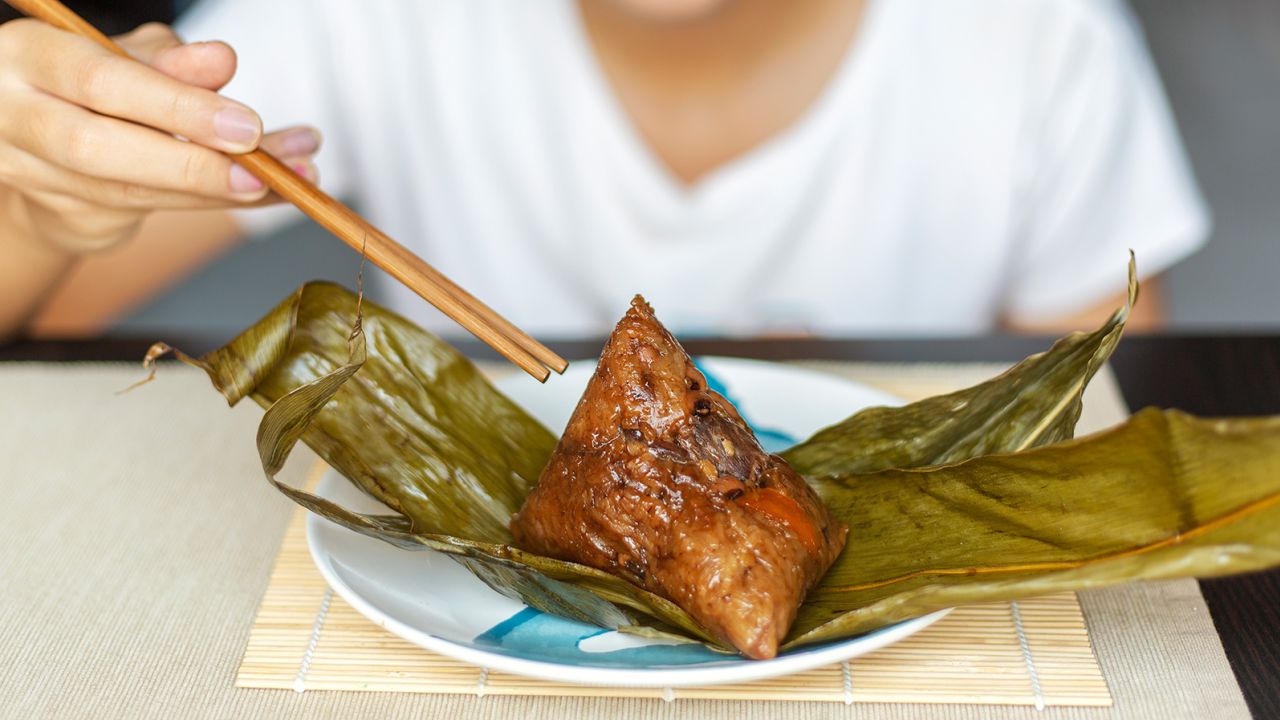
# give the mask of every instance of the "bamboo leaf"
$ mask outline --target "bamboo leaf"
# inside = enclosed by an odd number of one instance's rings
[[[802,606],[789,645],[845,637],[947,607],[1109,585],[1130,580],[1219,575],[1256,570],[1280,564],[1280,418],[1203,420],[1175,411],[1146,409],[1116,428],[1085,438],[1019,453],[987,456],[951,465],[817,478],[813,487],[851,528],[847,549]]]
[[[882,407],[868,408],[820,432],[781,454],[795,469],[806,476],[863,473],[886,468],[905,468],[952,462],[992,453],[1017,451],[1071,438],[1081,412],[1081,397],[1089,381],[1110,356],[1119,341],[1130,310],[1139,295],[1133,256],[1129,263],[1129,304],[1117,310],[1102,327],[1091,333],[1073,333],[1057,341],[1047,352],[1030,356],[1001,375],[973,387],[894,408]]]

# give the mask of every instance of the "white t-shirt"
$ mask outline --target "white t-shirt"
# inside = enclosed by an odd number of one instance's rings
[[[960,334],[990,331],[1002,315],[1029,320],[1081,309],[1122,290],[1130,247],[1144,276],[1163,270],[1204,243],[1209,223],[1138,26],[1118,0],[871,0],[856,40],[820,97],[792,127],[689,187],[677,180],[638,135],[597,63],[573,0],[202,0],[178,27],[187,40],[226,39],[239,52],[239,73],[225,92],[259,110],[269,128],[310,122],[327,136],[319,161],[324,187],[357,201],[373,222],[526,330],[552,337],[608,331],[638,291],[676,332],[740,333],[800,330],[836,334]],[[457,329],[409,291],[396,287],[392,305],[430,328]],[[296,211],[285,208],[243,218],[249,229],[263,228]]]

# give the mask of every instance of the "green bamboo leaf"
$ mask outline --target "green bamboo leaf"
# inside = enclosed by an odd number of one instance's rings
[[[266,408],[256,440],[266,476],[277,489],[307,509],[353,530],[409,550],[432,549],[450,555],[494,589],[544,611],[609,628],[688,641],[698,638],[716,647],[715,638],[673,603],[602,571],[524,552],[509,545],[508,519],[517,510],[555,447],[556,437],[498,391],[467,360],[447,344],[396,315],[329,283],[309,283],[228,345],[198,359],[179,354],[184,361],[203,369],[231,405],[248,396]],[[274,479],[298,440],[302,440],[353,483],[401,514],[392,516],[359,514]]]
[[[998,452],[1012,452],[1072,438],[1081,410],[1081,400],[1085,387],[1119,343],[1130,309],[1139,296],[1135,262],[1130,256],[1128,305],[1117,310],[1102,327],[1091,333],[1073,333],[1057,341],[1047,352],[1030,356],[1001,375],[973,387],[894,408],[880,407],[866,409],[820,432],[781,454],[796,470],[805,476],[864,473],[886,468],[902,468],[947,463]]]
[[[1146,409],[1116,428],[1085,438],[1013,454],[991,455],[951,465],[814,479],[819,494],[851,528],[845,552],[803,604],[787,646],[850,636],[947,607],[1109,585],[1131,580],[1220,575],[1258,570],[1280,564],[1280,418],[1205,420],[1178,412]]]

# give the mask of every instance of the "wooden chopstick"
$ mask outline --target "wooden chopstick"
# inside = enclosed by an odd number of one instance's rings
[[[545,381],[552,370],[560,374],[567,368],[568,362],[529,336],[413,253],[379,230],[351,209],[261,149],[245,154],[228,154],[273,190],[357,251],[364,251],[370,261],[436,307],[538,380]],[[58,0],[4,0],[18,11],[61,29],[90,39],[118,55],[130,57],[126,51]]]

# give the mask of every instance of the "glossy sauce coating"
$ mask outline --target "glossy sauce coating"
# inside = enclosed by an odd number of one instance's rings
[[[655,318],[651,308],[638,296],[606,345],[599,364],[538,484],[510,525],[519,547],[612,572],[675,602],[719,637],[753,659],[773,657],[807,591],[816,583],[842,548],[848,529],[834,519],[798,474],[779,458],[765,453],[731,404],[709,388],[687,354]]]

